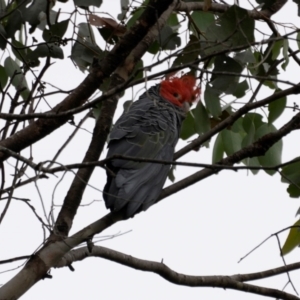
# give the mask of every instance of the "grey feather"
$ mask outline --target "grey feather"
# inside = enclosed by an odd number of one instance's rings
[[[174,152],[179,136],[181,124],[185,114],[183,110],[163,98],[159,94],[159,85],[151,88],[130,106],[129,110],[123,113],[116,123],[110,135],[109,148],[107,156],[120,155],[162,160],[172,160]],[[140,162],[134,162],[126,160],[114,159],[108,162],[107,167],[117,176],[114,177],[107,171],[107,182],[104,188],[103,197],[105,201],[106,207],[114,211],[123,211],[126,218],[133,217],[135,214],[148,208],[157,200],[165,182],[170,169],[169,165]]]

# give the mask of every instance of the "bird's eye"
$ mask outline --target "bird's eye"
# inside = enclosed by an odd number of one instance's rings
[[[179,94],[177,93],[173,93],[173,96],[176,98],[180,97],[179,96]]]

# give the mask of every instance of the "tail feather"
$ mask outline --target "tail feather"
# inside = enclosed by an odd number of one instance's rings
[[[157,199],[165,182],[169,170],[169,166],[154,164],[148,164],[144,168],[137,170],[120,170],[115,178],[111,178],[109,185],[106,185],[104,197],[106,203],[106,207],[114,211],[124,210],[126,217],[130,217],[142,210],[145,210],[153,204]]]

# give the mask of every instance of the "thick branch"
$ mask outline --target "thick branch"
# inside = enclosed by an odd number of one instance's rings
[[[155,273],[167,280],[175,284],[180,285],[194,287],[216,287],[226,289],[231,289],[279,299],[294,300],[299,298],[293,295],[274,289],[244,283],[246,277],[254,277],[263,278],[283,273],[287,270],[289,266],[275,269],[273,274],[269,274],[273,271],[269,270],[263,272],[230,276],[195,276],[177,273],[171,269],[166,265],[162,263],[140,259],[114,250],[99,246],[94,246],[91,251],[91,252],[85,247],[70,251],[60,260],[56,266],[58,268],[70,265],[74,262],[82,260],[88,257],[101,257],[138,270]],[[291,265],[291,269],[294,270],[295,266]],[[296,269],[300,268],[299,262]]]
[[[246,281],[250,281],[268,278],[271,277],[286,273],[291,271],[298,270],[300,269],[300,261],[296,263],[290,264],[276,268],[254,273],[232,275],[231,277],[236,280],[244,282]]]

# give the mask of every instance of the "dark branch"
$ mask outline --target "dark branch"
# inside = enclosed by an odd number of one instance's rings
[[[264,19],[269,18],[276,13],[286,4],[287,0],[277,0],[267,9],[259,11],[255,9],[252,10],[248,10],[248,14],[251,18],[256,19],[261,19],[266,20]],[[203,11],[204,6],[205,6],[204,2],[186,2],[180,1],[180,2],[176,8],[177,11],[183,11],[187,12],[201,10]],[[208,10],[215,13],[224,13],[232,6],[228,5],[215,3],[211,3],[211,5],[209,9]]]
[[[290,300],[295,300],[299,298],[291,294],[286,293],[279,290],[253,285],[247,284],[243,282],[247,277],[254,278],[254,274],[246,274],[230,276],[195,276],[178,273],[169,268],[168,266],[162,263],[140,259],[114,250],[99,246],[94,246],[91,252],[85,247],[74,250],[71,251],[60,260],[56,266],[58,268],[67,266],[76,261],[82,260],[88,257],[101,257],[138,270],[155,273],[174,284],[193,287],[214,287],[237,290],[274,298]],[[300,262],[295,269],[295,264],[287,266],[284,268],[279,268],[275,269],[277,273],[273,274],[273,276],[284,273],[289,268],[293,270],[300,268]],[[270,277],[270,269],[264,272],[254,273],[258,276]]]

